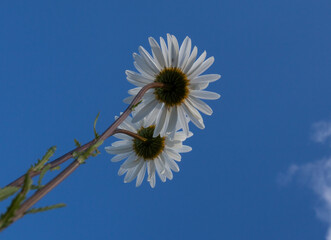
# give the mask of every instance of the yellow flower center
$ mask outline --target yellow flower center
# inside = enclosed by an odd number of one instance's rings
[[[166,68],[161,71],[156,77],[155,82],[160,82],[165,84],[165,87],[161,88],[155,88],[154,93],[157,99],[165,104],[169,107],[176,106],[174,105],[179,105],[188,97],[189,91],[188,87],[189,81],[184,73],[179,68],[175,68]]]
[[[139,135],[147,139],[146,141],[142,141],[138,139],[134,139],[133,142],[133,147],[136,154],[141,157],[145,160],[152,160],[156,158],[163,150],[165,146],[165,137],[160,137],[160,135],[154,138],[153,137],[155,127],[154,125],[149,127],[145,128],[142,127],[137,133]]]

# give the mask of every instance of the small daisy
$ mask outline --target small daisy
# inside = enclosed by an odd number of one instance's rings
[[[122,133],[115,134],[114,136],[122,140],[113,143],[112,146],[105,147],[105,149],[108,153],[116,155],[110,160],[113,162],[117,162],[126,159],[119,169],[118,173],[120,176],[126,173],[124,180],[125,183],[130,182],[136,178],[136,187],[140,186],[144,178],[146,170],[148,175],[147,180],[152,188],[154,188],[156,183],[155,170],[157,172],[162,182],[165,182],[167,178],[171,180],[173,177],[172,171],[178,172],[179,168],[176,161],[181,161],[181,155],[178,153],[190,152],[192,148],[181,143],[188,137],[182,132],[176,132],[171,140],[167,134],[161,138],[161,136],[153,137],[153,133],[155,129],[154,125],[148,126],[144,120],[137,123],[132,123],[132,118],[129,116],[119,127],[119,129],[123,129],[137,134],[148,140],[144,141],[129,136]],[[189,133],[189,137],[194,134]]]
[[[164,136],[168,133],[174,132],[181,128],[187,136],[189,133],[188,120],[192,121],[198,128],[204,129],[204,123],[199,111],[210,116],[213,111],[207,104],[199,99],[216,100],[221,96],[215,92],[203,91],[210,83],[219,79],[221,75],[215,74],[211,74],[201,75],[214,63],[214,57],[210,57],[205,60],[206,56],[205,50],[197,60],[197,49],[196,45],[191,52],[191,39],[187,36],[180,47],[175,36],[167,34],[167,45],[161,36],[159,45],[154,38],[150,37],[149,41],[152,51],[152,57],[141,45],[139,48],[139,54],[133,53],[134,65],[139,73],[127,69],[126,73],[128,81],[138,87],[129,90],[130,97],[126,98],[123,102],[130,103],[143,86],[153,82],[160,82],[166,85],[164,88],[159,88],[151,89],[143,96],[141,104],[135,110],[136,113],[133,119],[134,123],[146,117],[146,121],[151,124],[155,124],[154,137],[159,135]],[[173,134],[169,136],[173,137]]]

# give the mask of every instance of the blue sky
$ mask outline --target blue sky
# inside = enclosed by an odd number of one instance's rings
[[[330,0],[229,1],[144,1],[110,1],[0,1],[0,61],[1,151],[2,155],[0,181],[2,187],[22,173],[52,145],[57,145],[56,156],[60,156],[73,148],[75,138],[85,143],[93,137],[93,120],[100,111],[97,128],[101,133],[126,106],[122,101],[132,86],[125,79],[125,69],[134,70],[132,55],[141,45],[148,49],[148,37],[165,37],[167,33],[174,34],[180,42],[188,35],[201,52],[206,49],[208,56],[215,56],[215,62],[207,73],[220,73],[223,77],[206,89],[222,94],[221,100],[208,102],[215,112],[211,117],[204,116],[206,130],[200,130],[191,125],[194,136],[184,143],[194,148],[192,152],[184,154],[179,173],[174,174],[174,180],[164,183],[158,180],[155,189],[151,189],[145,181],[141,187],[123,183],[123,177],[117,176],[119,164],[109,162],[111,156],[104,152],[96,158],[92,158],[40,202],[38,206],[61,202],[67,203],[67,208],[25,217],[1,234],[8,240],[34,235],[34,239],[171,239],[280,239],[325,239],[331,219],[323,193],[312,176],[331,157],[329,135],[322,141],[317,141],[316,134],[320,131],[328,132],[331,119],[331,67]],[[326,180],[330,171],[316,178]],[[321,209],[327,216],[323,218],[317,214]],[[104,145],[109,145],[115,140],[111,137]],[[326,128],[315,127],[323,121]],[[324,190],[331,186],[327,181]],[[6,205],[1,203],[0,207],[4,210]]]

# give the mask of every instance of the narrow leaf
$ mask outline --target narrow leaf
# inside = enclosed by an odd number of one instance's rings
[[[48,206],[37,208],[32,208],[26,212],[24,213],[27,214],[32,214],[40,212],[42,212],[55,209],[64,207],[67,205],[63,203],[59,203],[57,204],[56,204]]]
[[[36,171],[38,171],[42,169],[49,159],[54,153],[56,150],[56,146],[51,146],[53,147],[49,148],[45,155],[43,156],[41,160],[37,160],[39,161],[33,166],[33,170]]]
[[[96,117],[95,121],[94,122],[94,134],[96,139],[99,138],[99,135],[96,130],[96,124],[100,114],[100,112],[99,112]]]
[[[11,224],[12,220],[12,219],[15,215],[15,212],[20,208],[21,204],[24,200],[31,187],[32,183],[32,178],[31,180],[30,173],[31,169],[30,169],[25,176],[24,184],[23,184],[21,192],[17,194],[15,198],[12,201],[10,205],[5,213],[1,215],[0,220],[0,229],[4,228]]]
[[[81,145],[77,139],[74,139],[75,145],[78,147],[82,146]]]
[[[51,168],[50,171],[59,170],[60,170],[60,166],[56,166],[58,167]]]
[[[0,189],[0,201],[2,201],[6,199],[16,193],[20,188],[11,186],[7,186],[9,187],[6,187],[2,189]]]
[[[45,174],[50,168],[50,164],[47,164],[42,170],[40,174],[38,182],[38,186],[40,186],[43,178]]]

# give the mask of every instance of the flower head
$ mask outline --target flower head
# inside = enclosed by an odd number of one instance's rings
[[[187,136],[189,133],[188,121],[192,121],[198,128],[202,129],[205,127],[199,111],[208,115],[212,115],[212,109],[200,99],[216,100],[221,96],[215,92],[203,91],[210,83],[219,79],[221,75],[215,74],[200,75],[211,66],[214,61],[213,57],[206,58],[205,50],[197,59],[197,46],[191,50],[192,45],[190,37],[186,37],[180,47],[175,36],[167,34],[167,45],[161,36],[159,45],[154,38],[150,37],[149,41],[152,51],[152,57],[141,45],[139,48],[139,54],[133,53],[134,65],[139,73],[128,70],[126,72],[127,80],[138,87],[128,91],[131,96],[123,100],[127,103],[130,103],[134,97],[144,85],[154,82],[160,82],[165,84],[165,87],[152,89],[147,92],[142,99],[142,103],[135,109],[136,113],[132,122],[137,122],[144,118],[151,124],[155,124],[154,137],[159,135],[164,136],[169,132],[171,138],[177,129],[182,129]]]
[[[157,172],[162,182],[165,182],[167,178],[171,180],[173,177],[172,171],[178,172],[179,168],[176,161],[181,161],[181,157],[180,153],[192,151],[191,147],[181,144],[188,137],[182,132],[175,132],[174,136],[171,140],[168,135],[161,137],[160,135],[153,137],[155,129],[155,125],[146,125],[146,122],[143,120],[137,123],[132,123],[132,118],[128,117],[118,128],[133,132],[146,139],[146,142],[120,133],[114,136],[122,140],[116,142],[104,149],[111,154],[116,154],[110,161],[117,162],[126,159],[119,169],[118,174],[122,175],[126,173],[124,180],[125,183],[130,182],[136,178],[136,187],[140,186],[147,170],[148,175],[147,179],[149,182],[151,187],[154,188],[156,181],[155,171]],[[191,132],[188,136],[192,136]]]

